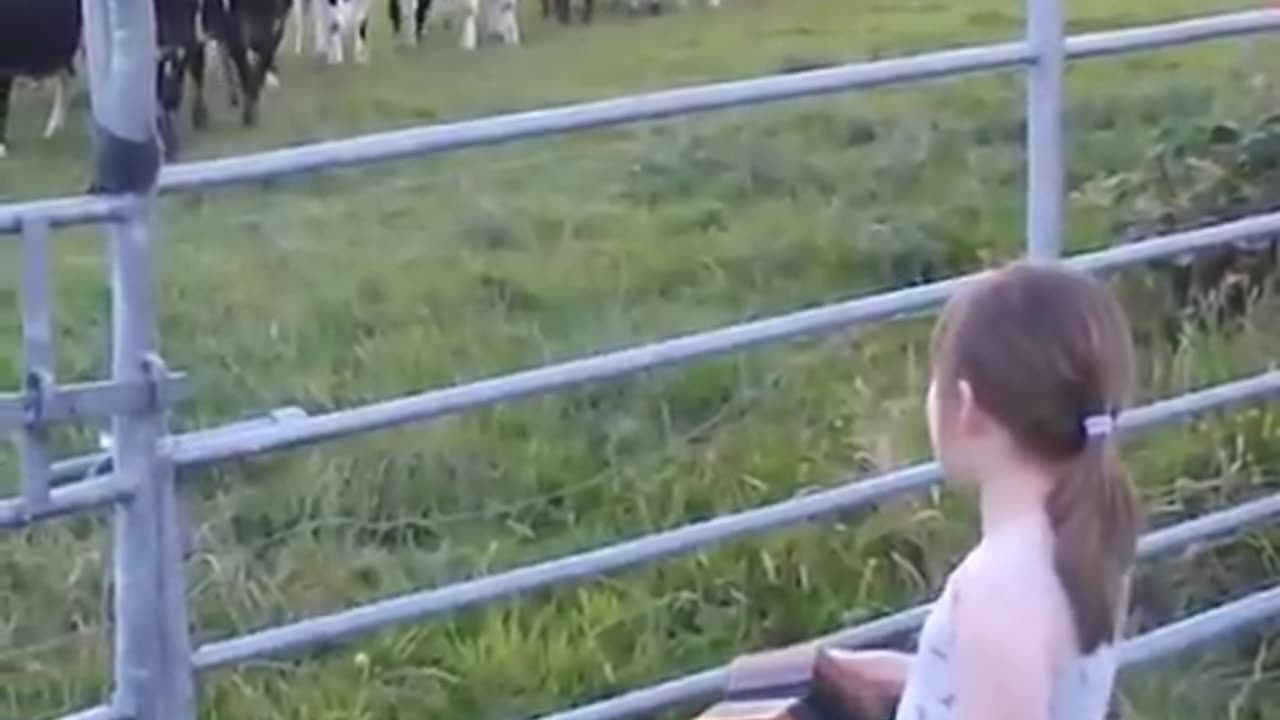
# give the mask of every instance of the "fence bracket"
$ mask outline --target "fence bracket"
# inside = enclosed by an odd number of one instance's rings
[[[29,521],[36,519],[49,508],[50,500],[51,464],[48,446],[48,431],[44,418],[45,412],[56,392],[56,382],[51,371],[37,367],[26,374],[25,391],[22,398],[25,421],[19,441],[19,453],[21,458],[23,515]]]
[[[29,382],[27,390],[21,393],[0,393],[0,430],[13,430],[103,419],[116,414],[136,414],[155,409],[157,402],[163,403],[163,407],[170,407],[188,397],[190,392],[186,373],[170,372],[144,380],[118,381],[96,381],[55,386],[42,381],[33,384]]]

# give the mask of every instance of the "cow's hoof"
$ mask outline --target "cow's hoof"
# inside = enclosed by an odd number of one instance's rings
[[[7,149],[5,144],[0,143],[0,159],[6,158],[7,154]]]

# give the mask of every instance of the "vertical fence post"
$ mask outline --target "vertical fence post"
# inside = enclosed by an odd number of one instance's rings
[[[124,219],[109,224],[112,295],[112,379],[152,388],[151,399],[140,411],[113,415],[111,425],[112,472],[132,485],[132,496],[116,505],[114,525],[115,705],[136,720],[195,720],[195,687],[186,603],[186,588],[177,491],[172,464],[157,451],[166,429],[164,389],[167,373],[156,352],[157,338],[150,203],[159,169],[159,148],[156,133],[156,29],[153,0],[82,0],[85,46],[93,120],[94,158],[92,191],[134,196]]]
[[[45,395],[54,389],[56,368],[52,314],[51,272],[49,253],[49,226],[47,221],[32,219],[22,222],[22,251],[20,287],[20,298],[25,374],[25,388],[33,400],[28,409],[28,425],[21,436],[19,444],[24,510],[28,518],[36,517],[45,510],[50,498],[50,474],[51,458],[48,444],[49,434],[41,416]]]
[[[131,712],[137,720],[195,720],[195,690],[186,604],[186,587],[177,490],[172,465],[156,451],[165,430],[164,405],[157,393],[145,411],[113,417],[112,429],[114,473],[133,484],[133,496],[117,505],[115,520],[115,609],[117,702]],[[113,300],[113,376],[116,381],[151,382],[153,388],[162,387],[166,373],[155,352],[157,330],[153,297],[152,254],[147,202],[140,200],[127,219],[110,227]]]
[[[1026,251],[1028,259],[1034,262],[1052,262],[1060,257],[1065,219],[1063,207],[1065,191],[1063,112],[1064,98],[1065,24],[1061,0],[1026,0],[1026,36],[1034,58],[1027,72],[1027,182]]]

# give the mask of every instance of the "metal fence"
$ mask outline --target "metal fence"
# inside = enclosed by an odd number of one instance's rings
[[[1280,29],[1280,11],[1245,12],[1066,38],[1060,0],[1028,0],[1026,36],[1018,41],[635,96],[353,138],[158,169],[151,134],[154,51],[150,0],[85,0],[87,53],[95,124],[97,194],[0,206],[0,236],[16,234],[21,244],[21,313],[25,375],[21,390],[0,396],[0,427],[14,432],[21,451],[21,495],[0,501],[0,527],[14,528],[66,514],[108,507],[114,512],[115,693],[105,703],[68,717],[87,719],[183,720],[197,715],[196,676],[199,672],[326,645],[397,623],[413,622],[685,553],[733,538],[803,523],[929,487],[941,478],[932,462],[849,482],[830,490],[443,587],[419,592],[191,648],[175,470],[384,429],[762,345],[839,331],[933,308],[969,281],[965,276],[315,416],[293,409],[265,418],[178,436],[167,432],[166,417],[183,392],[183,375],[167,370],[157,350],[151,214],[155,196],[595,128],[1006,67],[1026,67],[1028,86],[1027,255],[1035,261],[1059,261],[1063,220],[1063,71],[1067,61]],[[56,381],[49,286],[52,229],[86,223],[105,223],[112,268],[112,378],[94,383],[60,384]],[[1279,585],[1129,640],[1121,652],[1126,665],[1144,663],[1248,629],[1280,614]],[[1060,260],[1088,272],[1116,269],[1280,231],[1280,213],[1272,213]],[[1124,432],[1138,432],[1280,393],[1280,371],[1271,371],[1131,410],[1120,418]],[[610,719],[639,716],[715,695],[726,678],[721,667],[551,716],[558,720]],[[1265,523],[1280,515],[1279,494],[1156,531],[1142,538],[1140,554],[1148,558]],[[52,460],[47,435],[56,424],[110,418],[112,447],[106,456]],[[831,635],[826,641],[848,646],[884,641],[917,628],[928,607],[918,607]]]

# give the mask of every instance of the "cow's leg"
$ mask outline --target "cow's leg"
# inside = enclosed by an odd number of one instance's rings
[[[6,145],[8,117],[9,113],[10,100],[13,84],[13,77],[5,75],[0,75],[0,159],[7,155]]]
[[[229,50],[223,42],[214,42],[214,48],[220,64],[221,71],[228,95],[228,101],[231,107],[239,107],[241,103],[240,93],[243,87],[239,73]]]
[[[284,27],[281,25],[272,30],[268,39],[269,47],[264,49],[264,54],[266,58],[266,70],[265,85],[273,89],[280,86],[278,62],[280,49],[284,38]]]
[[[592,20],[594,11],[594,0],[583,0],[582,19],[584,24],[590,24]]]
[[[58,72],[52,78],[54,89],[54,102],[42,136],[46,139],[52,138],[65,124],[66,114],[66,89],[67,77],[64,72]]]
[[[404,41],[403,31],[404,25],[403,9],[398,0],[388,0],[387,8],[388,10],[388,18],[391,24],[392,34],[398,41]]]
[[[520,35],[516,10],[516,0],[497,0],[498,25],[499,33],[506,44],[512,46],[520,45]]]
[[[571,0],[555,0],[555,12],[557,20],[562,24],[569,24],[571,21]]]
[[[354,26],[354,41],[353,54],[356,62],[363,64],[368,62],[369,48],[368,28],[371,9],[370,0],[352,0],[352,7]]]
[[[294,51],[295,55],[301,55],[304,49],[305,25],[307,11],[310,7],[311,0],[296,0],[291,7],[289,14],[289,24],[292,29],[294,40]]]
[[[414,0],[414,43],[420,45],[430,13],[433,0]]]
[[[187,47],[165,47],[161,49],[156,71],[157,89],[157,126],[161,140],[165,159],[170,161],[174,157],[178,144],[176,136],[177,113],[180,108],[188,66]]]
[[[465,16],[463,26],[460,42],[462,48],[468,50],[473,50],[477,47],[478,31],[479,0],[464,0],[464,12]]]
[[[280,39],[279,35],[273,35],[267,39],[267,45],[256,49],[258,63],[255,69],[257,87],[262,88],[270,86],[278,86],[278,80],[274,80],[275,76],[274,71]]]
[[[193,99],[192,122],[195,129],[205,129],[208,125],[209,115],[204,93],[206,72],[206,43],[202,41],[197,41],[188,49],[187,69],[193,84]]]
[[[347,7],[343,4],[343,0],[327,0],[328,10],[326,21],[326,43],[327,59],[330,64],[340,64],[344,61],[345,41],[344,36],[347,30]]]
[[[255,125],[257,118],[257,105],[260,94],[262,75],[265,71],[265,65],[260,69],[250,68],[249,52],[239,23],[229,22],[225,24],[226,30],[220,43],[222,47],[224,60],[230,65],[235,77],[227,85],[233,89],[238,84],[242,102],[241,113],[243,126]]]
[[[325,58],[331,63],[340,62],[342,50],[340,46],[335,48],[335,43],[340,45],[341,39],[339,34],[340,28],[338,24],[340,8],[337,0],[315,0],[314,13],[313,18],[316,44],[315,49],[316,54]],[[336,52],[338,59],[334,60]]]
[[[357,63],[364,64],[368,62],[368,19],[360,21],[356,29],[353,51],[354,58]]]

